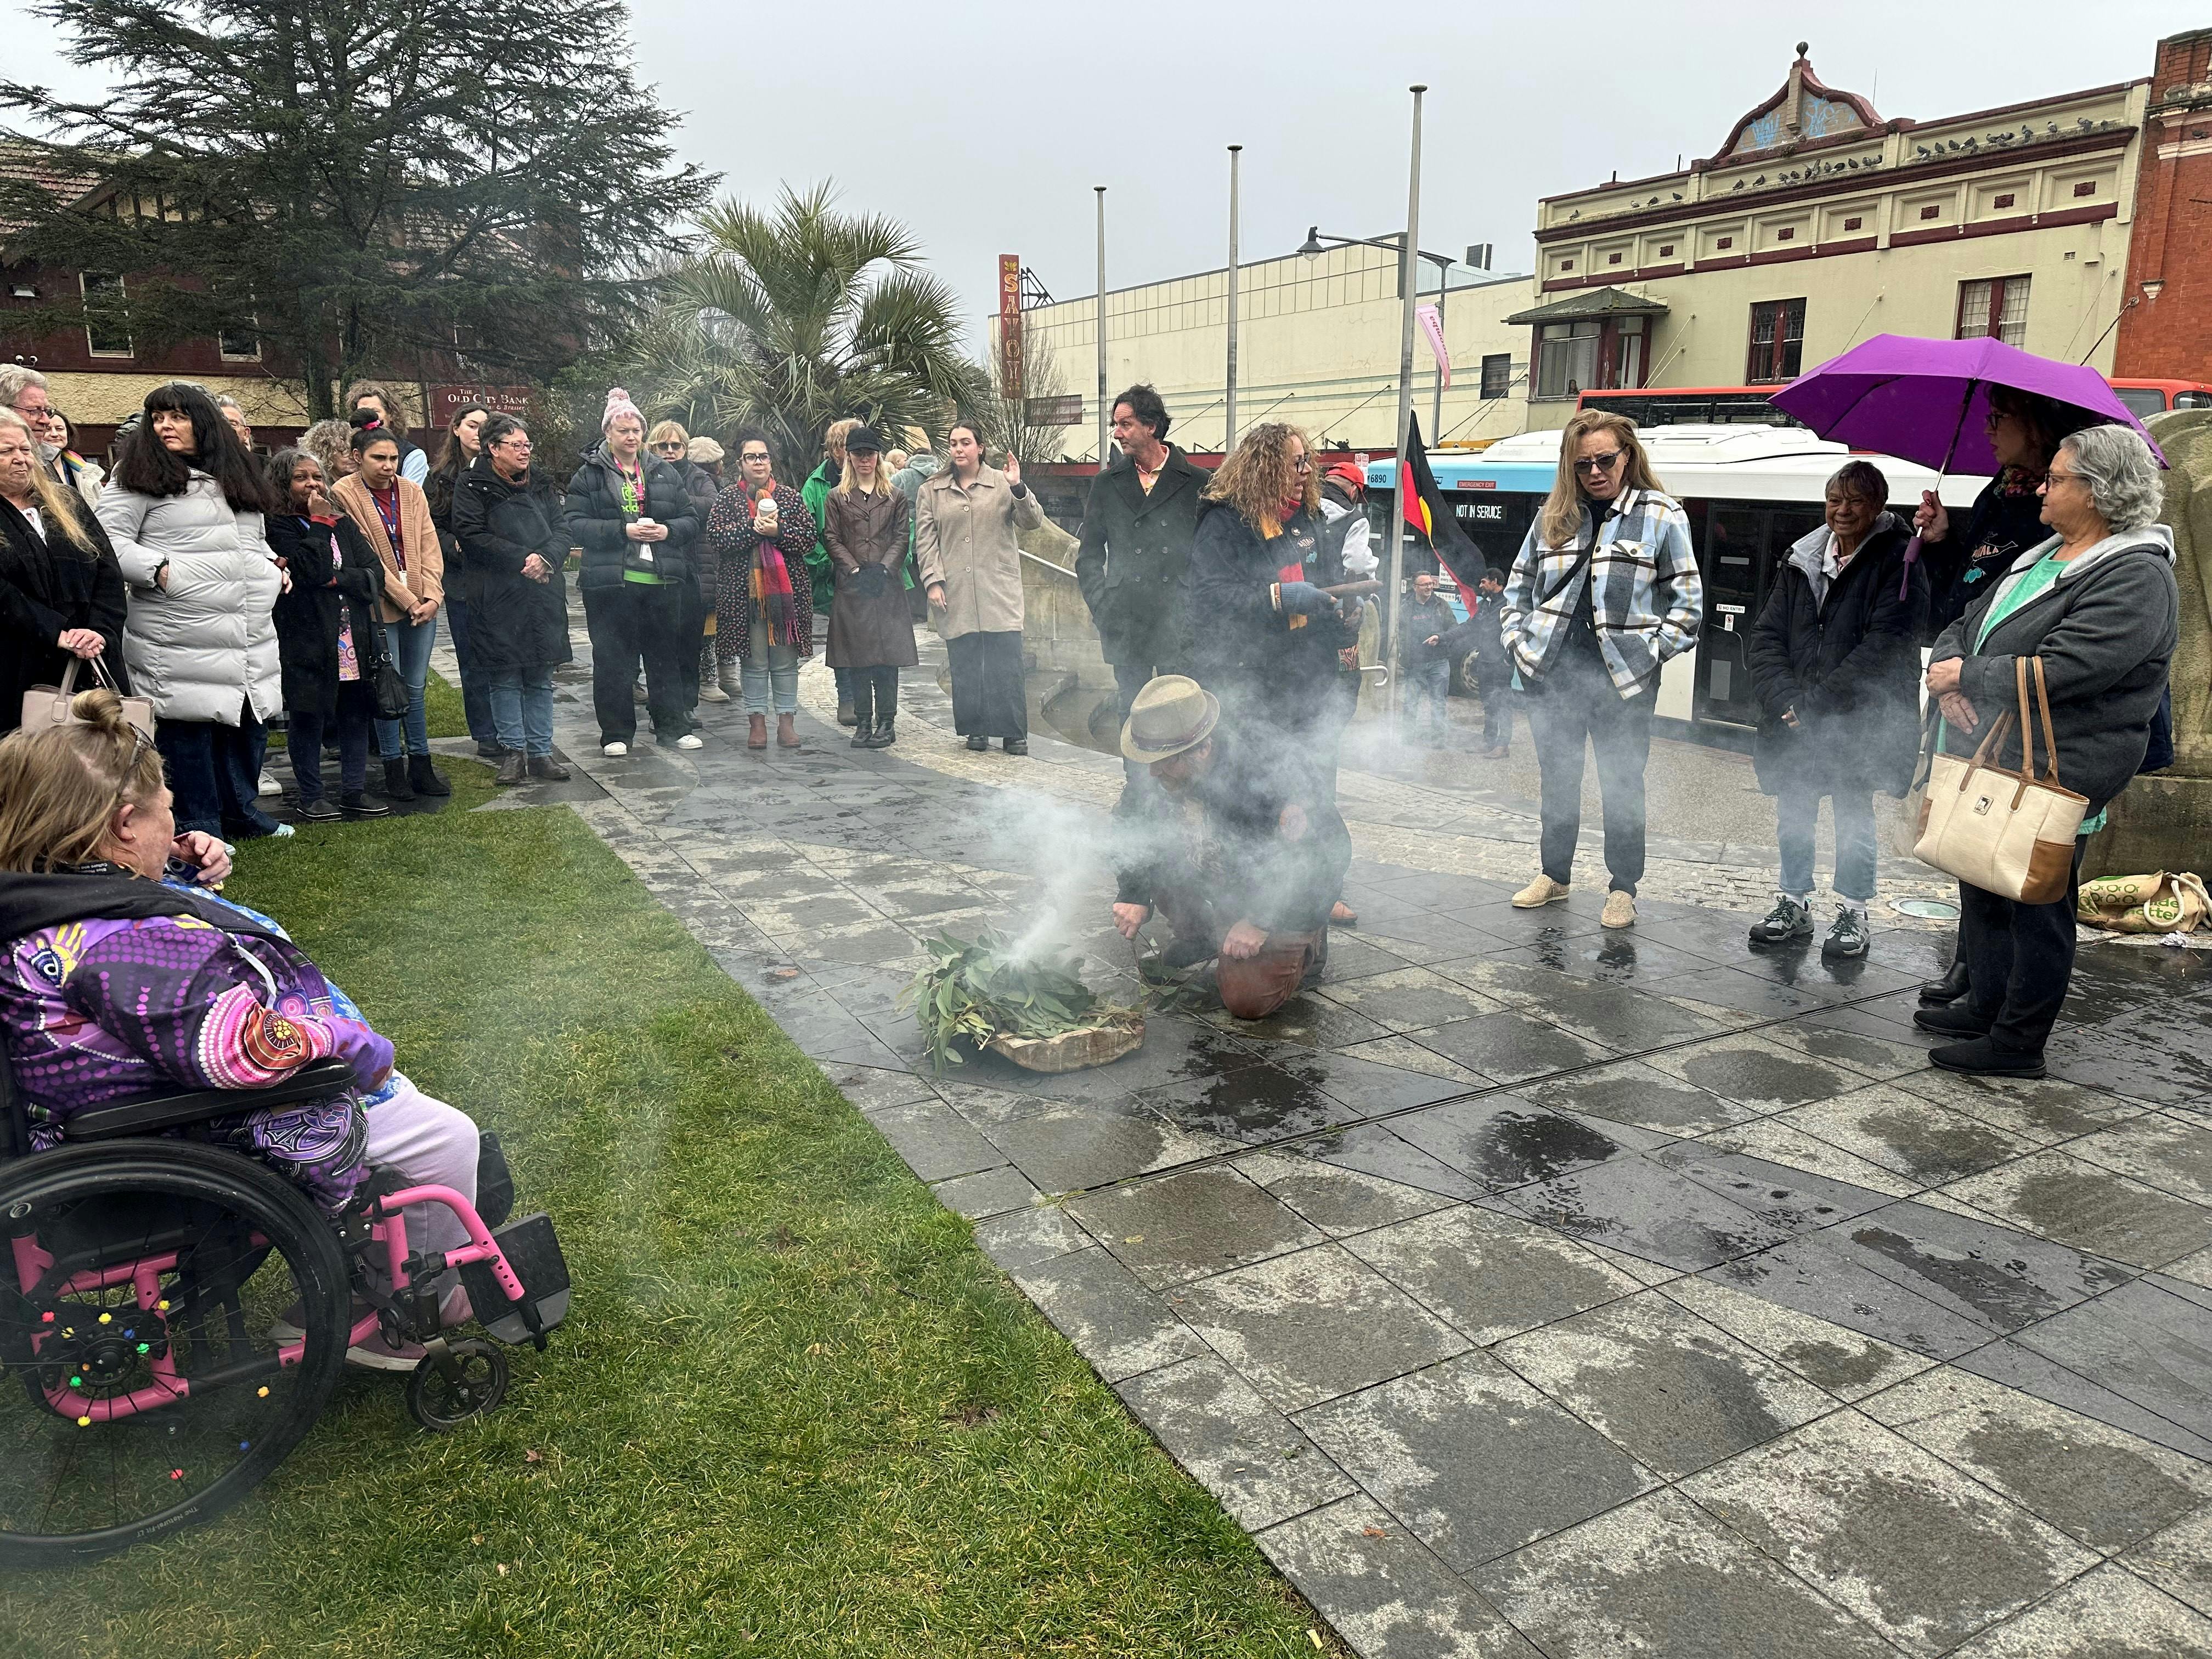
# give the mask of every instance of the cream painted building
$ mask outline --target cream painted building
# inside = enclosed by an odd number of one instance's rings
[[[1433,368],[1425,343],[1416,342],[1416,407],[1429,441],[1489,439],[1564,424],[1584,390],[1777,385],[1877,332],[1938,337],[1990,332],[2038,354],[2111,368],[2125,269],[2148,82],[2133,82],[1928,122],[1883,118],[1864,98],[1821,85],[1801,48],[1781,88],[1740,119],[1713,155],[1678,173],[1546,198],[1537,204],[1537,272],[1449,290],[1444,319],[1455,380],[1432,430]],[[1330,445],[1390,447],[1401,337],[1395,252],[1363,246],[1241,266],[1238,422],[1289,418]],[[1108,393],[1141,380],[1160,389],[1187,448],[1212,451],[1223,443],[1226,343],[1225,269],[1108,292]],[[1066,428],[1066,454],[1093,459],[1096,447],[1095,301],[1090,295],[1025,311],[1024,325],[1046,347],[1048,391],[1083,395],[1083,423]]]
[[[1329,446],[1389,447],[1401,350],[1398,255],[1388,249],[1358,246],[1239,265],[1239,428],[1268,419],[1293,422]],[[1140,380],[1155,385],[1170,410],[1173,441],[1203,453],[1223,447],[1225,422],[1227,269],[1107,293],[1108,396]],[[1443,319],[1455,380],[1443,394],[1442,430],[1449,438],[1496,438],[1522,429],[1529,332],[1503,320],[1531,303],[1530,279],[1460,270],[1443,302]],[[1096,300],[1091,295],[1024,311],[1033,362],[1044,356],[1047,383],[1028,390],[1084,396],[1083,423],[1066,428],[1065,453],[1074,459],[1097,459]],[[1416,404],[1425,434],[1430,430],[1436,376],[1426,343],[1416,339]],[[1431,288],[1419,301],[1437,302]]]

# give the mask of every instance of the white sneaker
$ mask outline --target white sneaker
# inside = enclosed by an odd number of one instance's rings
[[[703,748],[703,740],[695,733],[685,733],[676,740],[674,747],[680,750],[695,750]]]
[[[720,684],[711,681],[702,681],[699,696],[702,702],[726,702],[731,700],[729,693],[723,690]]]
[[[277,796],[283,794],[283,786],[271,772],[264,769],[260,774],[258,785],[258,795],[262,797]]]
[[[616,741],[605,744],[602,749],[603,755],[608,757],[623,757],[629,753],[629,745],[624,742]]]

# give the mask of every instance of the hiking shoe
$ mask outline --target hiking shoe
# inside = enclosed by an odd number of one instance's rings
[[[1869,951],[1870,940],[1864,914],[1851,906],[1841,905],[1821,946],[1821,955],[1824,960],[1856,960],[1865,957]]]
[[[1753,946],[1768,945],[1810,939],[1814,927],[1809,906],[1785,896],[1778,896],[1776,903],[1767,915],[1749,927],[1748,939]]]
[[[1526,887],[1512,897],[1510,903],[1514,908],[1532,908],[1565,900],[1570,896],[1570,884],[1553,881],[1547,875],[1540,874]]]
[[[1601,925],[1610,929],[1620,929],[1632,927],[1638,919],[1633,896],[1623,890],[1614,890],[1608,893],[1601,914]]]

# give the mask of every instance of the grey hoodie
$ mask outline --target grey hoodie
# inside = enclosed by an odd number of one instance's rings
[[[2051,586],[2008,616],[1978,643],[1985,616],[2020,575],[2057,544],[2055,537],[2022,553],[1985,596],[1943,632],[1931,653],[1931,662],[1961,659],[1960,688],[1982,722],[1973,735],[1947,727],[1946,752],[1968,757],[1994,720],[2017,705],[2015,664],[2021,657],[2041,659],[2051,706],[2059,781],[2063,787],[2089,798],[2092,817],[2124,788],[2142,763],[2178,639],[2179,604],[2171,530],[2157,524],[2112,535],[2067,563]],[[2005,765],[2020,764],[2016,732],[2003,744]],[[2039,738],[2037,770],[2047,763]]]

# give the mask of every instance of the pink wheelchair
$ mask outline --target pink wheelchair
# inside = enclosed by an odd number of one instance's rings
[[[193,1139],[194,1127],[244,1110],[325,1097],[351,1083],[343,1060],[318,1060],[274,1089],[149,1096],[83,1110],[65,1121],[60,1146],[29,1152],[33,1119],[0,1059],[0,1572],[94,1559],[215,1517],[239,1502],[302,1441],[334,1395],[349,1345],[376,1335],[428,1350],[406,1382],[407,1407],[425,1429],[449,1431],[495,1407],[508,1383],[504,1344],[544,1344],[568,1310],[570,1279],[550,1221],[542,1212],[510,1221],[513,1188],[495,1137],[486,1134],[476,1206],[447,1187],[404,1187],[387,1171],[375,1171],[344,1213],[325,1215],[283,1177],[240,1152]],[[466,1230],[468,1243],[445,1253],[410,1249],[403,1206],[443,1204]],[[455,1267],[488,1340],[446,1335],[432,1282]]]

